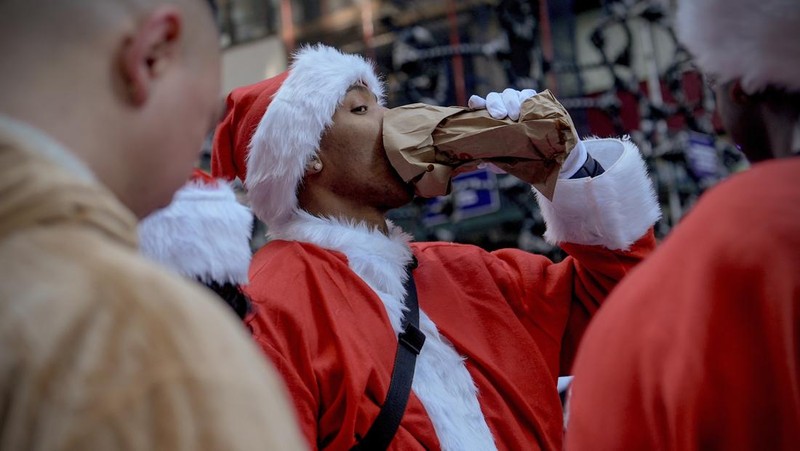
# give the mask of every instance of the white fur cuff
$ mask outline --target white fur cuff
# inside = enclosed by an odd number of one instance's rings
[[[613,250],[626,250],[660,218],[661,214],[653,186],[637,147],[630,140],[606,139],[592,139],[584,141],[588,153],[606,169],[599,177],[574,179],[559,179],[552,203],[536,191],[536,196],[547,226],[544,236],[547,241],[553,244],[564,242],[589,245],[601,245]]]

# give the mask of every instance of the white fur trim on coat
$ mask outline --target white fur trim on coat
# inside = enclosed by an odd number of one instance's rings
[[[660,218],[661,214],[655,191],[637,147],[630,140],[604,139],[592,139],[584,141],[588,153],[603,166],[605,172],[599,176],[574,179],[558,179],[552,203],[536,191],[536,196],[547,226],[544,236],[547,241],[553,244],[564,242],[589,245],[601,245],[614,250],[626,250]]]
[[[246,284],[248,280],[248,270],[251,259],[250,237],[252,232],[253,216],[249,209],[238,202],[231,187],[220,179],[216,187],[191,182],[180,189],[175,195],[171,204],[165,208],[155,212],[141,221],[139,225],[140,250],[143,254],[185,276],[207,282]]]
[[[434,427],[438,439],[443,450],[496,450],[493,437],[480,408],[477,389],[466,367],[464,359],[447,339],[439,334],[437,327],[421,309],[420,314],[420,328],[426,336],[425,344],[417,359],[412,389],[425,408]],[[314,243],[324,248],[341,252],[347,256],[349,267],[376,292],[383,303],[395,334],[400,332],[402,314],[405,310],[405,290],[403,286],[406,276],[405,268],[413,256],[409,247],[410,236],[388,221],[389,237],[364,225],[335,219],[315,217],[301,210],[290,222],[270,231],[270,238]]]
[[[770,84],[800,92],[800,9],[800,0],[680,0],[676,17],[676,30],[679,38],[692,54],[701,70],[720,78],[722,82],[741,77],[742,88],[749,93],[756,93]]]
[[[383,85],[376,75],[373,65],[359,55],[344,54],[331,47],[317,45],[303,48],[296,53],[287,78],[278,90],[255,131],[249,146],[246,181],[250,203],[257,216],[269,227],[274,227],[289,219],[297,208],[297,188],[303,178],[306,164],[318,151],[322,134],[332,123],[333,115],[351,86],[359,82],[365,84],[382,104],[384,96]]]

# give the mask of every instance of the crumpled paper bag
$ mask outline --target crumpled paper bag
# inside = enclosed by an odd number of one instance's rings
[[[514,167],[514,175],[531,184],[548,199],[552,199],[559,171],[567,155],[578,142],[578,136],[569,114],[550,92],[546,90],[523,101],[519,121],[493,119],[486,110],[472,110],[460,107],[442,107],[416,103],[392,109],[385,113],[383,125],[383,143],[391,164],[403,179],[414,184],[417,196],[432,197],[448,194],[451,188],[450,180],[461,169],[481,162],[494,163],[501,168]]]

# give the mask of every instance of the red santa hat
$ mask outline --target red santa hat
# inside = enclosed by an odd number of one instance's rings
[[[195,170],[190,180],[175,195],[170,205],[153,213],[139,223],[140,250],[144,255],[190,278],[196,278],[205,283],[215,282],[221,285],[228,283],[242,285],[247,283],[248,268],[251,260],[250,238],[252,233],[253,217],[249,209],[237,201],[234,191],[227,182],[215,179],[203,171]]]
[[[230,180],[238,177],[245,183],[251,207],[258,217],[269,227],[281,225],[291,218],[298,207],[297,189],[302,180],[308,161],[317,154],[322,134],[332,123],[333,115],[351,86],[359,83],[364,85],[383,103],[383,84],[379,79],[372,64],[360,56],[347,54],[322,44],[302,48],[295,54],[289,70],[273,78],[234,90],[227,98],[227,114],[217,129],[214,140],[212,159],[212,175]]]
[[[676,30],[679,38],[694,56],[699,67],[706,73],[716,75],[722,82],[740,78],[744,91],[752,94],[764,89],[768,85],[780,87],[793,91],[800,91],[800,0],[680,0],[676,17]]]

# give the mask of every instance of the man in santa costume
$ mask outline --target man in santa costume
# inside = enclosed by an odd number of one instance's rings
[[[714,81],[718,112],[726,129],[754,166],[709,190],[654,254],[616,289],[586,333],[575,366],[575,377],[568,408],[567,448],[577,450],[800,450],[800,182],[800,3],[795,0],[680,0],[676,20],[678,36],[695,57],[699,67]]]
[[[584,328],[611,288],[655,246],[651,228],[660,215],[656,199],[637,148],[627,140],[592,140],[575,147],[565,164],[552,202],[538,195],[548,225],[547,240],[561,245],[571,256],[561,263],[514,249],[487,252],[477,247],[444,242],[418,243],[384,217],[387,211],[410,202],[415,190],[392,169],[382,146],[383,86],[370,63],[361,58],[319,45],[300,49],[286,73],[230,93],[227,115],[216,131],[212,169],[215,176],[244,180],[253,212],[266,223],[271,241],[253,257],[248,292],[256,311],[250,323],[257,341],[284,376],[308,442],[315,448],[346,450],[357,444],[371,427],[387,395],[404,312],[406,268],[415,256],[418,266],[412,271],[419,302],[420,328],[427,338],[416,360],[411,395],[390,447],[397,449],[489,450],[494,449],[560,449],[563,417],[556,387],[557,376],[568,371]],[[508,90],[473,102],[487,107],[493,116],[517,118],[524,93]],[[588,163],[590,174],[598,174],[596,162],[606,170],[601,175],[573,178]]]

